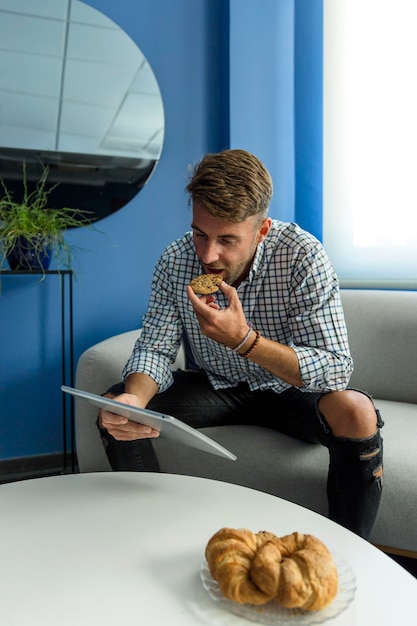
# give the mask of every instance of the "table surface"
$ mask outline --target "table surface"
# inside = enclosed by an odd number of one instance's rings
[[[1,571],[0,598],[0,626],[7,626],[103,626],[119,624],[155,626],[198,625],[241,626],[254,623],[225,611],[211,599],[201,584],[200,569],[207,540],[221,527],[248,528],[254,531],[268,530],[280,536],[295,531],[313,534],[322,539],[348,561],[356,576],[357,588],[353,603],[340,615],[325,623],[335,625],[387,625],[409,623],[416,614],[417,581],[405,570],[379,550],[350,532],[317,514],[287,501],[250,489],[206,479],[165,474],[110,473],[76,474],[23,481],[0,486],[0,557]]]

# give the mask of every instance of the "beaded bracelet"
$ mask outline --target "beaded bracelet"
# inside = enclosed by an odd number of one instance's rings
[[[231,349],[236,352],[241,348],[242,348],[249,338],[252,330],[252,325],[249,321],[248,326],[248,332],[239,344],[233,348]]]
[[[255,330],[256,336],[254,343],[251,346],[247,351],[243,353],[239,353],[241,357],[247,358],[253,351],[256,347],[259,342],[261,335],[261,334],[259,331]]]

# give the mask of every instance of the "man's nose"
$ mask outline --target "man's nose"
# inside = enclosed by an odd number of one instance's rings
[[[206,241],[204,247],[202,255],[202,260],[204,264],[209,265],[214,263],[218,261],[219,257],[219,252],[217,243],[214,241]]]

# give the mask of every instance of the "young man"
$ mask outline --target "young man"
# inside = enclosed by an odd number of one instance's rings
[[[261,424],[306,440],[319,442],[328,448],[330,457],[328,480],[329,517],[365,538],[369,537],[378,509],[382,486],[382,422],[370,398],[361,391],[346,389],[353,367],[349,349],[337,277],[320,243],[296,225],[269,219],[268,211],[273,186],[268,171],[256,157],[244,150],[226,150],[216,154],[207,154],[195,168],[187,188],[192,206],[192,230],[166,248],[156,265],[148,310],[143,319],[143,331],[123,372],[123,380],[106,393],[125,403],[169,413],[197,428],[211,425],[252,423]],[[159,470],[150,440],[159,435],[156,431],[105,411],[100,411],[99,424],[109,460],[114,470]],[[188,285],[200,273],[220,275],[223,280],[217,293],[199,297]],[[170,366],[174,361],[182,338],[187,344],[190,370],[172,372]]]

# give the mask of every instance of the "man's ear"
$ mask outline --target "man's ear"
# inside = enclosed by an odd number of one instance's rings
[[[259,231],[259,239],[258,243],[262,242],[265,238],[269,232],[270,229],[272,225],[272,219],[268,217],[264,218],[260,226]]]

